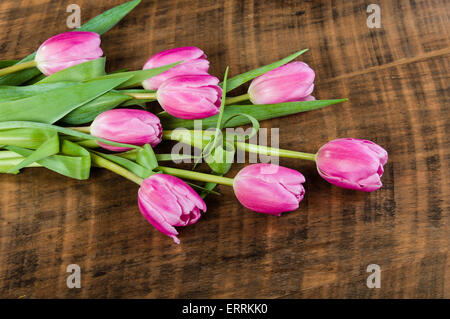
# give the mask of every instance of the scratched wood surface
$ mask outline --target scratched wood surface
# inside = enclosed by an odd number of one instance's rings
[[[221,77],[228,64],[232,75],[272,62],[303,48],[311,48],[303,57],[317,72],[315,96],[321,99],[348,97],[349,102],[313,112],[262,122],[263,127],[280,128],[280,145],[285,148],[313,152],[329,140],[341,137],[358,137],[372,140],[387,148],[390,156],[383,178],[384,188],[369,194],[345,190],[329,185],[318,176],[312,163],[295,160],[280,160],[282,164],[301,171],[306,177],[307,196],[298,210],[278,218],[250,212],[238,204],[229,188],[220,187],[223,196],[207,198],[208,211],[196,225],[180,230],[181,245],[177,245],[151,227],[139,213],[136,198],[137,186],[105,171],[95,170],[90,181],[74,181],[44,169],[28,169],[18,176],[0,175],[0,297],[11,298],[225,298],[450,298],[449,213],[450,198],[449,29],[450,2],[443,0],[377,1],[381,9],[381,29],[370,29],[366,26],[368,1],[211,1],[205,0],[145,1],[121,23],[104,36],[102,44],[110,70],[126,68],[139,69],[150,55],[164,49],[188,45],[199,46],[209,55],[212,74]],[[21,58],[35,50],[42,41],[55,34],[66,31],[66,7],[73,2],[81,6],[82,22],[121,2],[117,0],[88,1],[2,0],[0,4],[0,59]],[[81,266],[82,289],[68,289],[66,268],[70,263]],[[381,268],[381,289],[368,289],[366,266],[377,263]],[[243,164],[237,164],[228,175],[233,176]]]

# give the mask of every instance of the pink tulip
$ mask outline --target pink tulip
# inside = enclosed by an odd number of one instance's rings
[[[340,187],[345,188],[370,192],[378,189],[382,187],[382,183],[380,179],[383,173],[383,167],[386,163],[388,158],[387,152],[380,146],[370,141],[350,138],[342,138],[330,142],[321,147],[318,152],[316,158],[318,171],[321,176],[330,183]]]
[[[216,77],[209,75],[187,75],[185,76],[179,76],[169,79],[162,83],[157,92],[157,99],[163,109],[173,116],[184,119],[200,119],[212,116],[218,113],[220,109],[222,93],[222,89],[218,85],[219,81]]]
[[[153,114],[144,110],[130,109],[114,109],[102,113],[96,117],[91,126],[91,135],[101,138],[116,142],[130,144],[140,146],[145,144],[149,144],[153,147],[160,143],[162,139],[162,127],[159,118]],[[101,147],[113,151],[121,151],[128,150],[127,148],[117,147],[98,142]]]
[[[305,179],[302,174],[295,170],[272,164],[254,164],[244,167],[236,176],[234,182],[234,191],[236,196],[243,206],[249,209],[257,212],[275,215],[280,215],[281,213],[296,210],[299,206],[299,202],[303,199],[305,191],[303,185]]]
[[[164,234],[173,238],[178,245],[180,241],[177,237],[178,233],[174,226],[185,226],[193,224],[197,222],[201,216],[201,211],[206,212],[206,204],[196,192],[182,180],[174,176],[162,174],[155,174],[144,180],[138,192],[138,204],[141,212],[148,221],[157,229]]]
[[[158,53],[152,56],[146,63],[142,69],[150,69],[163,66],[180,61],[184,61],[182,63],[158,75],[144,81],[143,83],[143,87],[148,90],[157,90],[164,81],[176,76],[189,75],[208,74],[209,62],[206,58],[206,56],[202,50],[196,47],[182,47],[166,50]]]
[[[268,72],[254,79],[250,85],[248,92],[250,100],[253,104],[271,104],[287,102],[300,101],[304,100],[312,93],[314,86],[315,73],[305,62],[291,62]],[[311,98],[306,99],[310,100]]]
[[[75,31],[56,35],[45,41],[39,48],[36,53],[35,60],[37,64],[37,68],[44,74],[48,76],[61,70],[81,63],[100,58],[104,54],[100,46],[101,41],[99,33]]]

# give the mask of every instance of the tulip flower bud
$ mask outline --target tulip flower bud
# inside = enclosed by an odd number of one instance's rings
[[[120,143],[130,144],[140,146],[145,144],[149,144],[153,147],[160,143],[162,139],[162,127],[159,118],[153,114],[144,110],[130,109],[114,109],[102,113],[96,117],[91,126],[91,135],[101,138]],[[98,142],[101,147],[113,151],[124,151],[128,148],[117,147]]]
[[[177,76],[186,75],[204,75],[208,74],[209,62],[206,58],[206,56],[202,50],[196,47],[179,47],[160,52],[152,56],[146,63],[143,68],[144,70],[163,66],[181,61],[183,62],[160,74],[144,81],[143,83],[143,87],[148,90],[157,90],[164,81]]]
[[[312,100],[308,96],[312,93],[314,86],[315,73],[305,62],[291,62],[268,72],[254,79],[250,85],[248,92],[250,100],[253,104],[271,104],[307,100]]]
[[[186,76],[178,76],[167,80],[163,82],[157,92],[157,99],[163,109],[173,116],[184,119],[200,119],[212,116],[216,114],[220,111],[222,93],[222,89],[218,85],[219,81],[216,77],[209,75],[188,75]]]
[[[45,41],[39,48],[36,53],[35,60],[37,64],[37,68],[44,74],[48,76],[61,70],[82,63],[99,58],[104,54],[100,46],[101,41],[99,33],[75,31],[56,35]]]
[[[342,138],[330,142],[322,146],[317,153],[316,159],[318,171],[321,176],[330,183],[340,187],[345,188],[370,192],[378,189],[382,187],[382,183],[380,179],[383,173],[383,165],[386,164],[388,157],[386,150],[371,141],[351,138]]]
[[[193,224],[197,222],[201,216],[201,211],[206,212],[206,204],[196,192],[182,180],[174,176],[163,174],[154,174],[143,181],[138,193],[138,204],[141,212],[148,221],[157,229],[164,234],[173,238],[176,244],[181,243],[177,237],[178,233],[174,226],[185,226]]]
[[[272,164],[254,164],[245,167],[235,176],[233,188],[236,196],[243,206],[256,212],[270,214],[279,216],[281,213],[296,210],[299,206],[299,202],[303,199],[305,191],[303,185],[305,179],[302,174],[295,170]]]

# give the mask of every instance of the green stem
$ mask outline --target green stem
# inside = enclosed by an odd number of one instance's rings
[[[197,172],[189,170],[185,170],[167,167],[159,166],[158,165],[157,169],[167,174],[191,180],[206,182],[210,182],[229,186],[233,186],[234,179],[220,176],[202,173]]]
[[[114,155],[127,159],[134,161],[136,161],[137,160],[138,152],[134,150],[131,150],[133,151],[129,151],[120,153],[115,153]]]
[[[76,142],[79,145],[83,147],[89,148],[93,149],[98,148],[100,147],[98,143],[94,140],[84,140]]]
[[[236,142],[236,147],[247,152],[260,154],[262,155],[275,156],[287,158],[293,158],[306,160],[315,161],[316,159],[316,154],[306,153],[288,150],[280,149],[252,144],[240,142]]]
[[[316,154],[307,153],[294,151],[263,146],[241,142],[235,142],[236,147],[247,152],[254,153],[271,156],[276,156],[288,158],[293,158],[314,161],[316,160]],[[195,143],[195,137],[203,138],[203,140],[208,140],[214,132],[210,131],[172,131],[168,130],[163,132],[162,138],[168,140],[173,140],[189,144]],[[186,132],[190,135],[188,136],[182,133]]]
[[[141,100],[146,100],[151,99],[155,100],[157,99],[157,95],[155,91],[155,93],[133,93],[129,92],[123,94],[133,97],[134,99]]]
[[[70,129],[80,132],[90,134],[90,126],[85,126],[87,127],[67,127]]]
[[[248,93],[242,95],[234,97],[226,97],[226,101],[225,104],[228,105],[235,104],[239,102],[246,101],[250,99]]]
[[[20,71],[22,70],[31,68],[36,66],[36,62],[33,60],[31,61],[30,61],[13,65],[12,66],[1,69],[0,70],[0,76],[2,76]]]
[[[134,174],[121,166],[118,165],[106,159],[91,152],[90,151],[92,163],[96,166],[104,168],[109,170],[135,183],[139,185],[141,185],[143,181],[143,179]]]

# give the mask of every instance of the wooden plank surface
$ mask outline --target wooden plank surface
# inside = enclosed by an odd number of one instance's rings
[[[145,1],[115,28],[102,38],[109,70],[126,68],[139,69],[150,55],[164,49],[187,45],[198,46],[206,52],[211,62],[211,73],[221,78],[227,65],[232,75],[272,62],[303,48],[311,48],[302,58],[317,71],[315,96],[321,99],[349,97],[349,102],[308,113],[262,122],[263,127],[280,128],[280,145],[285,148],[312,152],[329,140],[341,137],[357,137],[373,140],[386,148],[390,156],[383,178],[384,188],[369,194],[340,189],[328,184],[319,177],[313,164],[297,160],[281,160],[281,164],[301,171],[306,177],[307,196],[297,211],[278,218],[250,212],[238,204],[229,188],[221,187],[222,197],[208,197],[208,211],[196,225],[181,230],[181,245],[177,245],[151,227],[139,213],[136,200],[137,186],[105,171],[95,170],[90,181],[74,181],[44,169],[28,169],[18,176],[0,175],[0,297],[15,298],[88,298],[207,298],[211,297],[288,298],[450,298],[449,213],[450,202],[449,33],[450,2],[443,0],[378,0],[381,11],[381,29],[370,29],[366,26],[368,1],[211,1],[205,0]],[[66,30],[66,7],[73,2],[80,6],[83,22],[122,1],[120,0],[97,1],[1,0],[0,5],[0,59],[21,58],[33,51],[48,37]],[[66,268],[70,263],[81,266],[82,289],[68,289]],[[377,263],[381,268],[381,289],[368,289],[366,266]],[[228,175],[233,176],[243,164],[238,164]]]

